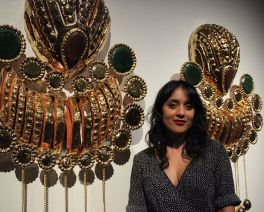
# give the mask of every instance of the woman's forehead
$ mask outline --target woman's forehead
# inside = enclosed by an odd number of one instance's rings
[[[181,99],[187,101],[189,100],[189,98],[187,90],[181,87],[176,87],[178,88],[175,88],[168,99],[168,100],[171,99]]]

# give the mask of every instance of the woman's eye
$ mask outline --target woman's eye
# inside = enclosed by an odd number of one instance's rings
[[[193,109],[193,105],[189,104],[185,104],[187,105],[185,107],[189,110]]]
[[[170,108],[175,108],[177,105],[178,104],[172,103],[167,106]]]

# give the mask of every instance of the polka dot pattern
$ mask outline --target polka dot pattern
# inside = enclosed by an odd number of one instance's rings
[[[129,202],[126,211],[129,212],[197,212],[216,211],[221,208],[230,205],[239,205],[240,201],[235,193],[231,165],[228,157],[223,146],[220,142],[212,140],[203,153],[198,159],[192,160],[180,179],[178,184],[174,186],[164,171],[160,169],[158,160],[154,152],[153,148],[149,148],[138,153],[134,158],[131,177],[129,196]]]

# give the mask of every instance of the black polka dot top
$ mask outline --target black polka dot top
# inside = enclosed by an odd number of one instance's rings
[[[239,205],[240,201],[235,193],[231,165],[228,157],[223,146],[220,142],[212,140],[202,155],[197,160],[192,160],[181,177],[177,185],[173,185],[163,169],[162,171],[159,166],[159,162],[152,148],[149,148],[138,153],[134,158],[131,177],[129,196],[129,201],[125,211],[130,212],[208,212],[212,212],[229,205]]]

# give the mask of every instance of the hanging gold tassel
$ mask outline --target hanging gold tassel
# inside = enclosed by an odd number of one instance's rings
[[[65,194],[65,212],[68,212],[68,178],[66,173],[64,176],[64,180]]]
[[[235,190],[238,197],[240,198],[240,189],[239,174],[239,169],[238,162],[238,158],[237,158],[234,163],[235,173]],[[244,212],[244,208],[240,205],[238,206],[237,206],[235,211],[238,212]]]
[[[103,167],[102,170],[102,180],[103,194],[103,212],[106,212],[106,194],[104,193],[106,193],[105,189],[106,190],[105,186],[106,176],[105,171],[105,167]]]
[[[85,170],[84,173],[84,198],[85,208],[85,212],[87,212],[87,175]]]
[[[243,160],[244,174],[244,178],[245,194],[245,200],[243,202],[243,206],[245,210],[249,210],[251,207],[251,202],[248,198],[248,194],[247,183],[247,178],[246,165],[245,158],[245,154],[243,154]]]
[[[48,212],[48,188],[47,184],[48,178],[47,180],[47,175],[45,172],[44,177],[44,212]]]
[[[236,188],[236,193],[240,198],[240,186],[239,173],[238,158],[235,163],[235,174]]]
[[[239,212],[244,212],[250,209],[251,207],[251,202],[248,198],[247,181],[246,165],[245,158],[245,154],[243,154],[243,161],[244,177],[244,181],[245,197],[244,201],[239,205],[236,211]],[[235,169],[236,187],[236,192],[237,194],[240,198],[241,200],[240,191],[239,178],[239,174],[238,159],[235,163]]]
[[[27,210],[27,186],[25,182],[25,171],[26,170],[22,169],[22,212],[26,212]]]

